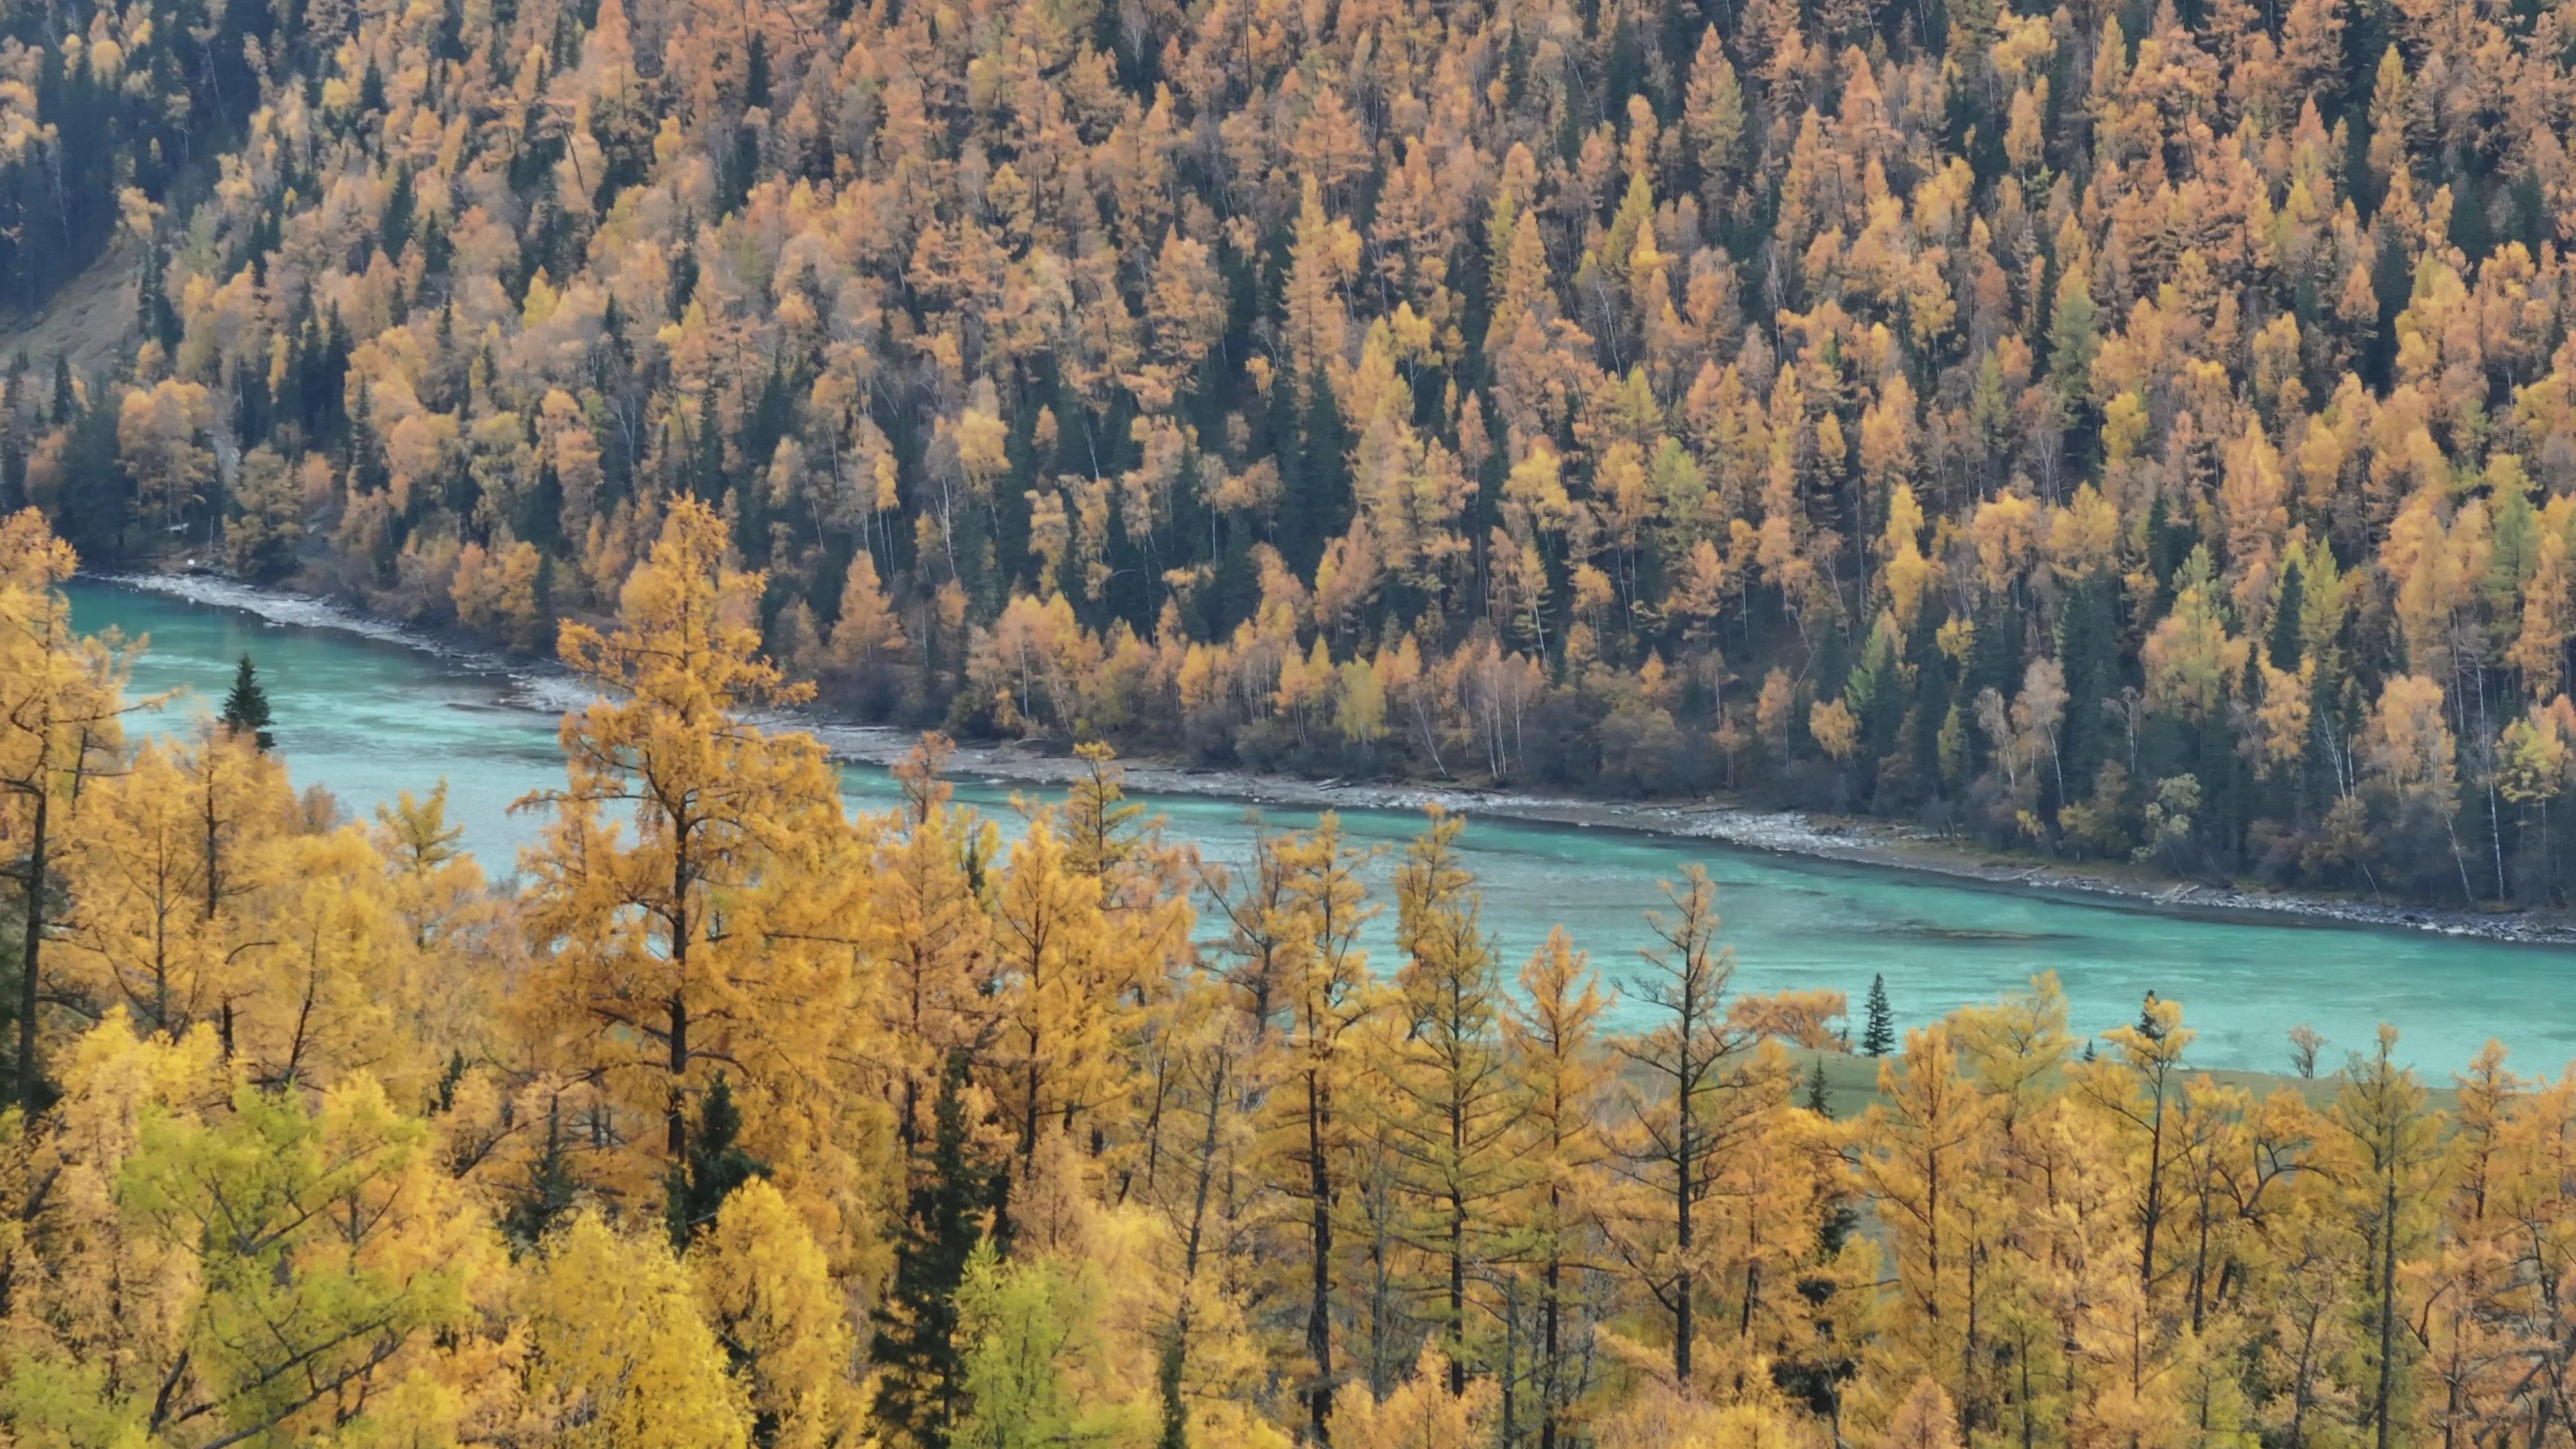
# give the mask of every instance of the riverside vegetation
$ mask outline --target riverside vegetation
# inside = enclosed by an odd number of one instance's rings
[[[950,798],[927,740],[892,811],[851,816],[815,741],[745,721],[802,693],[758,649],[762,578],[729,565],[725,520],[682,498],[624,587],[613,626],[564,625],[559,653],[601,696],[563,721],[564,783],[521,802],[545,827],[505,893],[454,847],[438,792],[351,823],[262,748],[250,718],[178,741],[126,739],[126,640],[77,637],[58,588],[74,557],[32,511],[0,522],[0,821],[13,925],[0,1138],[0,1442],[30,1446],[1286,1446],[1463,1446],[2569,1445],[2576,1081],[2518,1077],[2491,1045],[2436,1107],[2387,1032],[2328,1079],[2261,1092],[2192,1073],[2182,1008],[2165,1000],[2078,1050],[2056,982],[1901,1033],[1874,991],[1864,1046],[1885,1053],[1865,1105],[1827,1088],[1838,993],[1736,994],[1713,889],[1695,869],[1670,885],[1631,1033],[1606,1034],[1598,975],[1562,932],[1524,962],[1497,960],[1444,813],[1406,850],[1391,902],[1370,901],[1335,823],[1268,836],[1243,870],[1210,868],[1123,797],[1106,751],[1065,801],[1030,804],[1015,842]],[[1359,930],[1391,905],[1396,959],[1371,961]]]
[[[103,246],[138,278],[134,325],[96,373],[30,357],[8,379],[0,507],[32,501],[93,561],[182,536],[250,579],[299,578],[386,614],[544,649],[559,615],[604,622],[678,496],[708,499],[765,585],[756,621],[768,652],[850,711],[968,734],[1100,738],[1229,765],[1500,780],[1615,793],[1736,786],[1783,803],[1915,819],[2001,844],[2456,905],[2564,899],[2576,589],[2576,354],[2570,354],[2571,51],[2559,6],[2470,0],[1950,3],[1411,0],[903,4],[898,0],[70,3],[0,11],[0,287],[34,311]]]

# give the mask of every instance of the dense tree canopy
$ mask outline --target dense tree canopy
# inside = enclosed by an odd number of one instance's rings
[[[1381,769],[1625,791],[1745,788],[1797,805],[1866,809],[2045,850],[2460,902],[2563,896],[2576,586],[2576,376],[2563,248],[2576,221],[2571,54],[2558,6],[2394,0],[2190,4],[1480,3],[932,5],[811,0],[125,6],[11,7],[0,50],[0,281],[35,301],[113,234],[140,284],[132,345],[100,376],[24,358],[10,375],[0,482],[97,558],[214,530],[231,568],[340,589],[383,611],[543,649],[559,614],[604,621],[677,497],[705,499],[763,585],[751,624],[770,653],[842,708],[970,733],[1098,737],[1258,767]]]

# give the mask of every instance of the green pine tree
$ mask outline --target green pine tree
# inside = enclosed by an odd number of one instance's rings
[[[1822,1057],[1818,1056],[1811,1064],[1804,1106],[1809,1110],[1830,1120],[1833,1116],[1830,1100],[1830,1092]]]
[[[742,1123],[726,1076],[720,1073],[703,1101],[695,1130],[690,1134],[686,1163],[674,1169],[668,1182],[667,1219],[675,1249],[685,1249],[697,1230],[713,1223],[727,1195],[755,1176],[765,1175],[767,1167],[737,1146]]]
[[[969,1064],[963,1052],[950,1056],[934,1105],[934,1133],[929,1157],[914,1163],[907,1217],[898,1240],[895,1276],[885,1302],[877,1311],[871,1359],[885,1370],[874,1411],[895,1441],[946,1449],[966,1400],[958,1332],[958,1295],[975,1250],[985,1237],[984,1211],[991,1194],[990,1170],[972,1155],[964,1094]]]
[[[2304,608],[2304,578],[2299,561],[2293,556],[2284,568],[2274,608],[2267,649],[2270,664],[2274,669],[2295,673],[2302,659],[2301,615]]]
[[[249,734],[260,751],[265,752],[274,747],[274,737],[269,727],[272,722],[272,712],[249,655],[245,654],[240,659],[234,682],[222,709],[220,723],[227,733],[233,735]]]
[[[572,1166],[570,1147],[562,1128],[560,1096],[549,1098],[544,1146],[529,1171],[520,1199],[502,1217],[502,1229],[516,1251],[538,1245],[574,1202],[581,1186]]]
[[[1866,1021],[1861,1045],[1863,1054],[1874,1058],[1886,1056],[1895,1043],[1891,1008],[1884,984],[1883,974],[1875,974],[1866,1002]]]
[[[379,221],[379,246],[390,259],[400,258],[412,235],[417,206],[416,186],[410,168],[398,168]]]
[[[2069,593],[2059,627],[2058,652],[2067,692],[2062,749],[2064,773],[2070,792],[2079,798],[2088,798],[2108,745],[2110,721],[2100,704],[2117,694],[2120,681],[2116,580],[2105,570],[2090,571]]]
[[[1326,378],[1319,374],[1307,377],[1299,426],[1299,452],[1302,466],[1291,487],[1284,492],[1279,544],[1283,554],[1304,575],[1310,575],[1328,541],[1342,532],[1351,517],[1353,498],[1348,456],[1350,437],[1335,393]]]
[[[468,1064],[463,1052],[458,1050],[451,1053],[450,1060],[443,1070],[435,1094],[435,1114],[443,1115],[453,1110],[456,1089],[467,1073]]]

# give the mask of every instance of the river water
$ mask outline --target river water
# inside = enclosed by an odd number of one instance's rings
[[[2406,931],[2298,923],[2241,915],[2203,916],[1770,854],[1622,831],[1472,818],[1464,841],[1484,894],[1484,916],[1513,968],[1561,922],[1615,984],[1636,979],[1659,886],[1695,859],[1711,869],[1744,990],[1823,987],[1848,991],[1856,1015],[1873,975],[1883,973],[1900,1027],[2018,988],[2042,969],[2060,973],[2079,1033],[2133,1021],[2146,990],[2182,1002],[2198,1038],[2187,1059],[2207,1067],[2285,1071],[2287,1030],[2306,1021],[2330,1037],[2329,1060],[2366,1043],[2381,1019],[2402,1027],[2401,1053],[2440,1082],[2493,1034],[2507,1040],[2519,1071],[2557,1073],[2576,1055],[2576,952]],[[274,709],[277,744],[299,786],[320,782],[358,815],[403,789],[449,782],[451,818],[493,875],[505,874],[538,822],[506,811],[514,798],[562,780],[555,734],[563,687],[401,641],[82,580],[69,587],[78,626],[150,637],[133,677],[136,694],[185,691],[143,729],[182,729],[219,706],[240,655],[252,655]],[[1144,797],[1211,859],[1237,863],[1248,855],[1247,807],[1210,798]],[[1341,816],[1350,835],[1389,847],[1372,874],[1384,901],[1396,854],[1421,823],[1407,812],[1351,810]],[[842,779],[854,809],[889,809],[897,794],[883,770],[852,765]],[[1009,784],[966,777],[958,794],[1008,820]],[[1311,814],[1272,810],[1271,825],[1308,826]],[[1381,971],[1397,964],[1382,929],[1374,952]],[[1613,1018],[1633,1025],[1643,1018],[1624,1002]]]

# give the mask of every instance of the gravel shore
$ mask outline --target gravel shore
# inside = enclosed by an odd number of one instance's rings
[[[2054,892],[2170,914],[2292,916],[2324,923],[2416,930],[2515,942],[2576,945],[2576,918],[2563,913],[2465,911],[2178,880],[2112,867],[2008,856],[1899,824],[1820,817],[1802,812],[1707,802],[1623,801],[1391,781],[1316,780],[1185,766],[1152,759],[1122,760],[1128,787],[1138,793],[1213,797],[1282,808],[1416,810],[1435,803],[1462,814],[1708,840],[1734,848],[1946,877],[1979,885]],[[1077,760],[1041,746],[961,743],[950,769],[1035,785],[1068,784],[1082,768]],[[837,759],[889,766],[913,748],[913,734],[877,727],[808,723]]]

